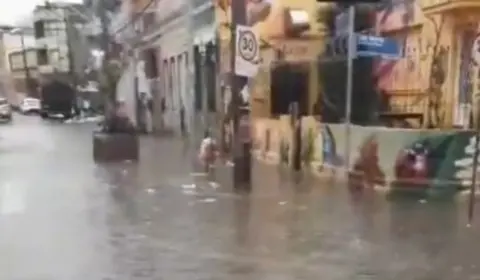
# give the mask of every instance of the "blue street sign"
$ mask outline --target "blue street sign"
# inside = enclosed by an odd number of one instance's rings
[[[400,47],[398,43],[394,39],[376,36],[357,34],[357,44],[356,57],[380,57],[384,59],[390,59],[394,60],[402,58],[402,52]]]

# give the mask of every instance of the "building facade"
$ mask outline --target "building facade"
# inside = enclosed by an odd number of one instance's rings
[[[37,61],[40,73],[45,75],[54,73],[59,74],[71,74],[64,76],[80,75],[84,72],[89,56],[89,48],[85,37],[82,33],[87,22],[83,15],[84,8],[82,5],[70,4],[56,4],[53,6],[37,6],[34,10],[33,14],[37,54]],[[73,80],[73,77],[68,78]]]
[[[192,21],[189,17],[191,3],[186,0],[177,1],[169,0],[150,1],[145,0],[131,2],[132,10],[131,17],[135,31],[138,36],[132,40],[132,54],[136,61],[137,67],[137,91],[150,99],[150,106],[139,106],[139,119],[151,117],[152,126],[154,130],[172,130],[179,133],[182,128],[191,131],[193,116],[193,101],[190,83],[192,57],[193,43],[191,28]]]
[[[413,125],[423,127],[460,127],[465,128],[477,126],[480,115],[480,89],[479,70],[478,63],[480,56],[479,42],[480,2],[474,1],[454,0],[450,1],[440,0],[415,0],[397,4],[379,11],[376,17],[376,28],[378,33],[396,38],[398,42],[404,46],[404,57],[396,61],[378,61],[377,70],[379,92],[389,96],[390,106],[398,113],[416,113],[422,116],[423,123]]]
[[[38,78],[37,55],[36,48],[26,48],[22,50],[10,51],[8,55],[8,61],[9,69],[8,69],[13,81],[15,90],[20,93],[28,93],[29,91],[26,81],[28,75],[30,79],[36,80]]]
[[[191,89],[191,85],[192,77],[191,72],[193,39],[191,29],[192,22],[189,14],[190,10],[191,4],[188,0],[160,0],[158,2],[155,14],[156,30],[151,36],[155,38],[152,42],[152,46],[157,50],[158,56],[159,73],[161,93],[159,109],[154,112],[160,112],[165,126],[179,132],[183,126],[189,131],[192,131],[194,115],[193,114],[193,93]],[[156,119],[161,116],[157,115]]]
[[[293,0],[263,0],[261,1],[246,1],[247,16],[246,21],[260,37],[260,54],[261,62],[257,75],[249,80],[242,90],[242,96],[246,105],[249,109],[253,127],[252,132],[255,143],[261,146],[273,140],[272,148],[279,145],[280,132],[291,135],[290,129],[281,118],[282,115],[288,115],[291,102],[298,102],[299,108],[303,114],[311,114],[320,90],[317,60],[324,47],[324,28],[317,20],[317,13],[320,5],[314,0],[297,1]],[[222,78],[219,96],[226,116],[224,132],[224,140],[231,143],[232,126],[228,124],[230,106],[232,98],[227,77],[230,71],[231,9],[231,1],[217,0],[216,5],[216,24],[219,36],[219,71]]]
[[[1,30],[3,31],[0,31],[0,96],[3,97],[9,98],[11,101],[11,94],[14,90],[13,86],[13,82],[10,73],[8,69],[8,65],[5,46],[4,42],[4,38],[5,30]]]
[[[17,28],[13,26],[5,26],[0,28],[3,35],[2,45],[4,58],[2,60],[4,64],[4,80],[3,82],[8,89],[7,94],[12,103],[15,103],[16,99],[14,95],[17,92],[24,93],[28,92],[26,69],[23,62],[23,49],[25,48],[26,59],[28,60],[30,79],[31,86],[34,86],[37,75],[36,62],[36,58],[35,41],[33,33],[33,29],[24,27]]]
[[[194,125],[197,127],[209,128],[213,132],[217,126],[217,115],[220,111],[219,99],[217,96],[219,83],[218,74],[218,39],[216,27],[215,6],[213,0],[197,0],[192,2],[191,13],[192,32],[194,41],[193,44],[193,90],[194,114],[196,122]]]

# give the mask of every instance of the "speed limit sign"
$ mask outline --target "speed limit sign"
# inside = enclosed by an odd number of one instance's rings
[[[238,25],[236,31],[236,46],[235,69],[235,73],[238,75],[248,77],[254,77],[258,70],[258,66],[260,58],[260,54],[259,41],[258,35],[254,32],[252,28],[248,26]]]

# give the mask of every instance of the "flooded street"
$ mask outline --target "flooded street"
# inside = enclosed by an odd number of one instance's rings
[[[219,185],[211,184],[193,174],[191,161],[180,140],[147,138],[142,139],[141,161],[138,165],[130,163],[105,166],[96,165],[92,160],[91,134],[94,124],[65,124],[44,122],[34,117],[16,116],[14,124],[0,126],[0,273],[0,280],[138,280],[143,279],[196,280],[236,279],[249,280],[320,279],[337,280],[360,279],[397,280],[411,279],[432,280],[467,280],[480,279],[480,208],[477,212],[473,228],[466,228],[466,197],[454,202],[436,202],[412,200],[388,200],[383,193],[351,194],[342,182],[306,180],[297,186],[273,167],[255,164],[253,193],[249,195],[235,194],[228,184],[229,170],[224,168],[217,171]]]

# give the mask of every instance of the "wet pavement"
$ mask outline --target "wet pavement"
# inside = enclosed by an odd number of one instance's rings
[[[453,203],[410,200],[390,201],[381,193],[351,194],[342,183],[306,179],[297,185],[276,168],[257,164],[254,169],[254,191],[248,196],[232,192],[227,181],[230,172],[227,168],[217,170],[218,186],[194,175],[189,154],[180,140],[142,138],[142,162],[138,165],[130,163],[98,166],[92,162],[91,133],[93,124],[64,124],[42,121],[34,117],[17,116],[14,123],[0,126],[0,280],[63,280],[164,279],[168,280],[305,279],[454,280],[480,279],[480,210],[476,214],[477,220],[472,228],[467,228],[465,198]]]

